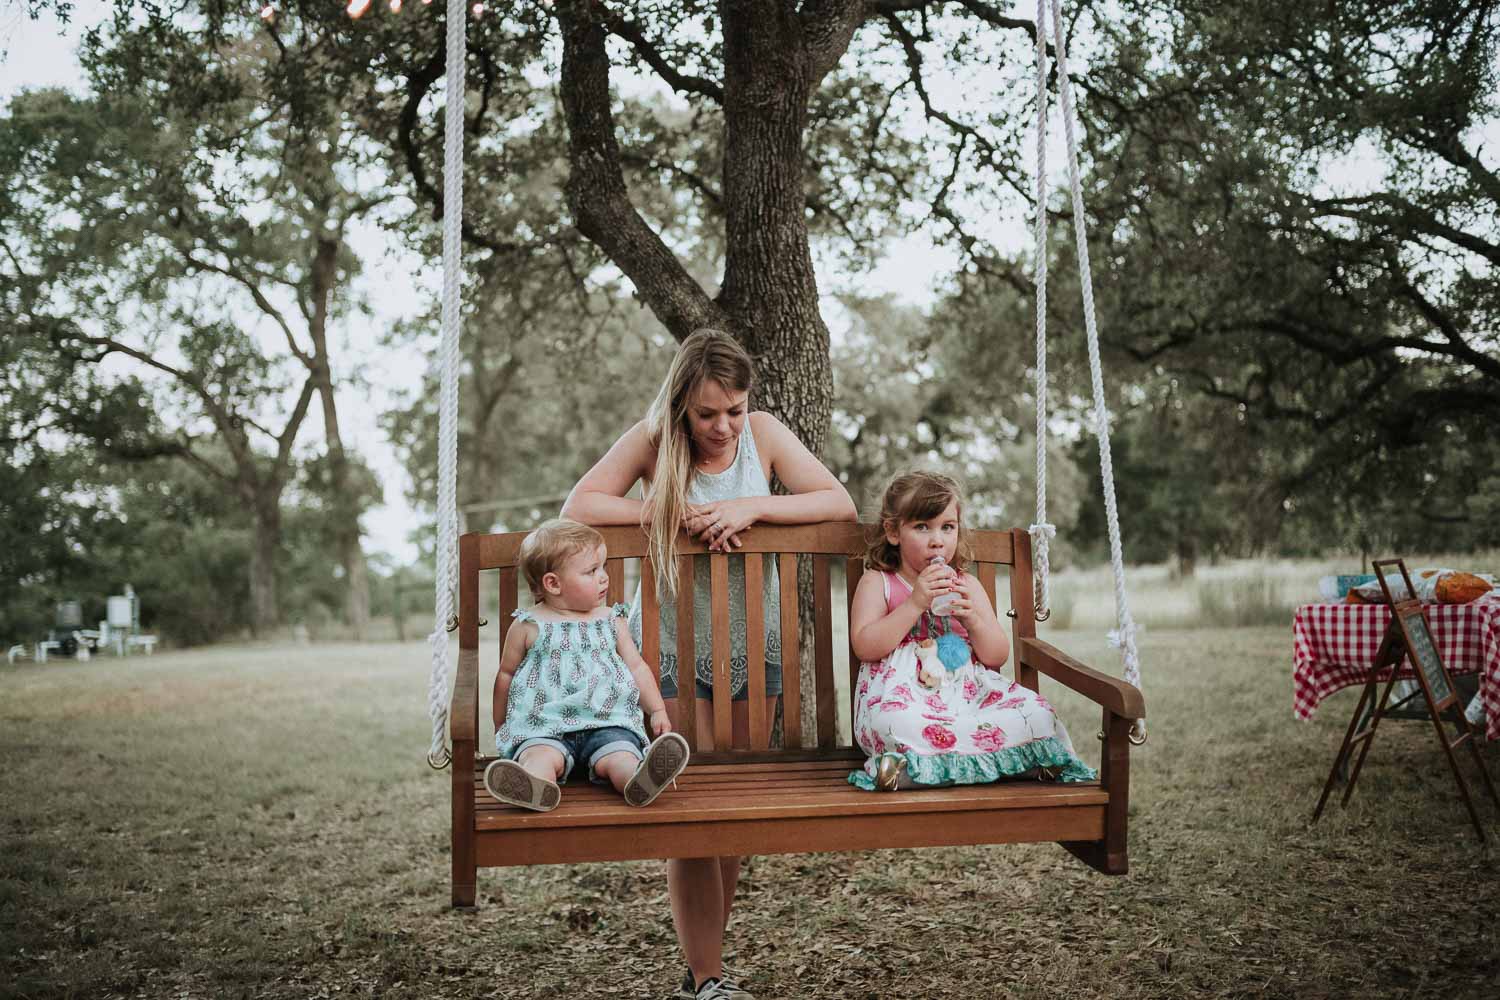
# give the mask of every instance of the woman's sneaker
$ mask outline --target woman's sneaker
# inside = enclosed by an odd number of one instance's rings
[[[733,980],[727,977],[721,978],[710,977],[703,982],[692,995],[697,1000],[754,1000],[753,995],[743,989]]]
[[[486,789],[499,801],[533,811],[545,812],[556,808],[560,801],[560,790],[557,784],[533,775],[514,760],[494,760],[485,770],[483,778]]]
[[[721,976],[704,981],[706,986],[711,982],[716,982],[720,991],[717,997],[727,997],[733,1000],[753,1000],[753,996],[740,985],[741,974],[724,964],[721,970]],[[695,986],[692,971],[686,970],[678,991],[675,995],[676,1000],[696,1000],[700,995]]]
[[[640,764],[623,789],[624,800],[630,805],[640,807],[650,804],[680,775],[687,765],[689,758],[689,746],[685,738],[674,732],[668,732],[652,742],[647,748]]]

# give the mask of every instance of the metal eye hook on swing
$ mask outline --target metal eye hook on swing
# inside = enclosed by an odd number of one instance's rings
[[[452,760],[451,752],[447,747],[443,747],[440,755],[435,755],[430,749],[426,755],[426,761],[429,767],[435,770],[441,770],[446,769]]]
[[[1127,735],[1128,742],[1134,746],[1141,746],[1147,743],[1148,735],[1144,719],[1134,719]],[[1101,729],[1096,733],[1096,737],[1101,743],[1106,740],[1106,733]]]
[[[452,633],[458,629],[460,622],[459,616],[455,613],[451,613],[448,617],[445,628],[447,633]],[[458,604],[457,597],[450,585],[449,595],[450,597],[450,604],[455,606]],[[478,622],[478,627],[485,627],[488,623],[487,618],[481,617]]]

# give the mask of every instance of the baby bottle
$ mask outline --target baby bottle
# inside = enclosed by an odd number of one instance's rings
[[[949,592],[940,595],[933,600],[930,610],[934,614],[941,616],[947,616],[951,614],[951,607],[957,596],[956,592]],[[946,565],[946,559],[941,555],[935,555],[929,559],[929,564]]]

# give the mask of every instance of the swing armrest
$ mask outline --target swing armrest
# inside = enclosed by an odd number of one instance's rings
[[[1128,719],[1146,718],[1144,699],[1139,690],[1134,686],[1090,668],[1051,644],[1033,637],[1025,637],[1020,640],[1019,661],[1034,668],[1097,703],[1117,716]]]
[[[477,744],[477,717],[479,654],[478,649],[459,649],[455,681],[450,704],[449,721],[449,735],[456,756],[461,744],[466,744],[471,756]]]

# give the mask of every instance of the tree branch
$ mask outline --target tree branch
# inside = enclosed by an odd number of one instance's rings
[[[660,321],[680,340],[701,326],[727,325],[725,312],[707,295],[632,205],[622,172],[611,106],[608,59],[604,28],[570,4],[558,4],[556,15],[565,35],[560,90],[569,132],[570,173],[565,192],[579,231],[602,250],[629,278]]]
[[[980,0],[872,0],[867,4],[866,17],[873,18],[905,12],[925,12],[932,7],[956,4],[973,17],[984,22],[1003,29],[1025,31],[1035,43],[1036,28],[1035,22],[1002,14],[997,8]]]
[[[1455,323],[1442,309],[1405,277],[1405,273],[1392,269],[1392,276],[1403,295],[1415,305],[1419,313],[1444,335],[1451,345],[1451,350],[1440,352],[1464,361],[1490,378],[1500,381],[1500,360],[1490,354],[1475,349],[1468,343]]]
[[[417,192],[432,206],[432,218],[439,221],[443,217],[444,195],[432,182],[422,161],[420,144],[415,136],[419,129],[419,106],[444,71],[444,52],[439,48],[425,64],[408,77],[406,100],[399,115],[396,146],[401,152]],[[461,236],[464,241],[499,255],[518,253],[541,245],[536,242],[525,244],[501,241],[476,230],[466,221],[461,221]]]
[[[721,105],[724,101],[723,89],[718,83],[705,78],[682,73],[669,63],[654,44],[647,38],[640,26],[617,13],[600,1],[595,7],[603,24],[610,33],[630,43],[636,52],[674,91],[699,94]],[[559,21],[564,20],[559,13]]]
[[[190,439],[181,446],[180,456],[196,467],[206,475],[223,483],[233,484],[237,481],[234,476],[225,472],[192,450]]]
[[[290,454],[302,422],[306,415],[316,388],[314,376],[310,374],[305,380],[296,405],[281,435],[276,438],[278,447],[273,476],[279,482],[285,482],[290,468]]]
[[[227,277],[246,288],[261,311],[274,320],[284,333],[290,352],[305,364],[310,362],[310,355],[303,351],[297,344],[292,330],[281,312],[273,305],[256,284],[237,271],[199,260],[187,249],[177,248],[180,255],[189,266],[198,270],[214,273]]]
[[[1413,128],[1408,134],[1408,143],[1420,149],[1433,153],[1467,173],[1489,200],[1496,205],[1500,205],[1500,177],[1490,170],[1453,135],[1442,135],[1426,130]]]
[[[816,89],[817,85],[838,63],[847,50],[855,32],[868,15],[865,0],[805,0],[799,13],[807,60],[808,80],[811,89]]]
[[[1365,223],[1387,229],[1400,229],[1401,223],[1470,251],[1500,265],[1500,246],[1481,239],[1445,223],[1426,210],[1390,192],[1380,192],[1372,195],[1327,199],[1307,198],[1307,204],[1321,213]],[[1366,205],[1382,206],[1399,218],[1376,211],[1368,211],[1359,207]]]
[[[925,117],[940,122],[955,134],[973,141],[981,155],[980,162],[1008,184],[1030,205],[1032,198],[1025,185],[1017,184],[1002,160],[1001,151],[975,127],[961,122],[935,106],[925,85],[921,70],[923,59],[915,37],[894,13],[886,16],[886,23],[903,48],[909,72],[909,79],[923,106]]]

